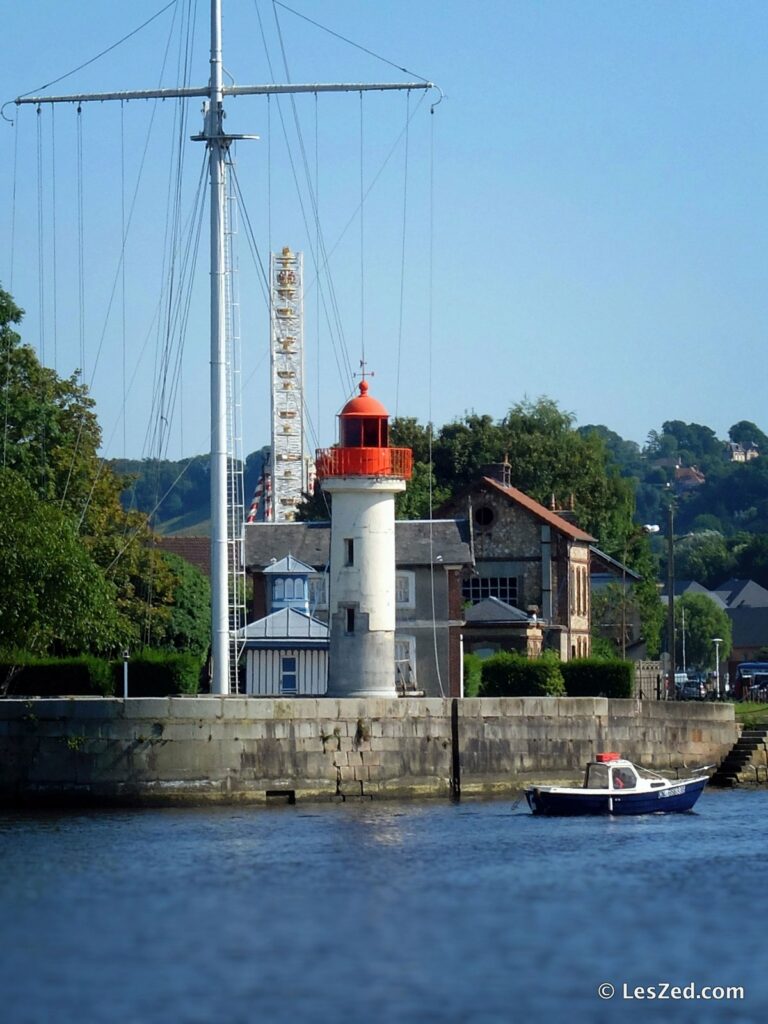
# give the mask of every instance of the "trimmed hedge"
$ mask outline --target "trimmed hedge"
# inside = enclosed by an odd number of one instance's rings
[[[593,697],[628,698],[633,696],[633,668],[630,662],[619,659],[606,660],[592,658],[575,660],[562,664],[561,669],[567,695],[575,697]]]
[[[170,696],[178,694],[197,694],[199,690],[201,671],[201,661],[199,657],[188,652],[169,654],[162,652],[147,651],[130,659],[128,665],[128,697]],[[114,693],[121,697],[123,693],[123,662],[113,664],[114,674]]]
[[[483,660],[479,655],[469,652],[464,655],[464,697],[475,697],[479,695],[482,679],[482,668]]]
[[[80,696],[100,697],[123,696],[123,662],[90,657],[36,659],[26,655],[10,656],[0,656],[0,692],[8,679],[7,697],[47,697]],[[130,697],[165,696],[180,694],[196,694],[199,690],[202,665],[199,657],[189,653],[171,653],[148,651],[130,658],[128,665],[128,691]]]
[[[22,660],[0,658],[0,686],[11,675],[7,690],[7,696],[44,697],[56,697],[66,695],[103,697],[113,695],[113,681],[110,663],[103,659],[86,656],[77,658],[46,658]]]
[[[482,680],[478,696],[558,696],[566,694],[559,658],[545,653],[540,658],[530,659],[514,652],[501,652],[482,661]]]

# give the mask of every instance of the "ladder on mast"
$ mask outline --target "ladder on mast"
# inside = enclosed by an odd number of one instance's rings
[[[228,612],[229,620],[229,694],[240,693],[239,670],[240,657],[244,644],[243,630],[246,625],[244,543],[245,502],[244,489],[244,457],[242,437],[242,363],[237,269],[234,244],[237,231],[237,202],[229,187],[231,176],[228,161],[225,166],[224,243],[224,302],[226,370],[227,442],[228,463],[227,480]]]

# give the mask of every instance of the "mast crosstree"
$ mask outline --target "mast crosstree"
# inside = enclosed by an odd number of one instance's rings
[[[227,153],[232,142],[241,139],[254,139],[258,136],[226,134],[223,127],[225,97],[232,96],[432,89],[430,81],[399,83],[224,85],[222,51],[222,0],[211,0],[210,81],[205,87],[18,97],[15,105],[120,101],[138,99],[203,98],[204,130],[192,140],[205,142],[209,152],[210,213],[211,411],[211,575],[212,597],[212,694],[224,695],[235,691],[237,649],[232,635],[235,612],[232,603],[240,589],[232,577],[234,570],[233,545],[229,535],[229,493],[232,489],[228,470],[233,453],[230,427],[232,415],[228,393],[234,390],[231,383],[232,361],[228,357],[227,316],[227,297],[231,293],[228,276],[231,271],[227,257]]]

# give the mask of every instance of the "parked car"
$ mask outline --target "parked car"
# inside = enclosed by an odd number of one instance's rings
[[[685,700],[704,700],[707,694],[706,690],[706,686],[703,680],[699,679],[688,679],[683,685],[680,691],[680,699]]]

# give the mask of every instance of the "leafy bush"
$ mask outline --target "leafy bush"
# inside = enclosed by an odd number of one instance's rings
[[[148,650],[130,658],[128,666],[128,692],[130,697],[166,696],[180,694],[198,694],[202,666],[200,658],[192,653],[186,652],[171,654],[164,652]],[[113,684],[115,694],[122,696],[123,690],[123,662],[114,662],[113,667]]]
[[[464,656],[464,696],[469,697],[475,697],[479,695],[482,679],[482,668],[483,660],[479,655],[467,652]]]
[[[482,661],[482,680],[478,696],[527,696],[564,695],[565,689],[559,658],[551,653],[546,653],[536,659],[530,659],[516,653],[508,652],[501,652]]]
[[[616,698],[628,698],[633,696],[633,672],[631,663],[620,659],[605,660],[594,658],[574,660],[563,664],[561,668],[568,697],[596,696]]]

